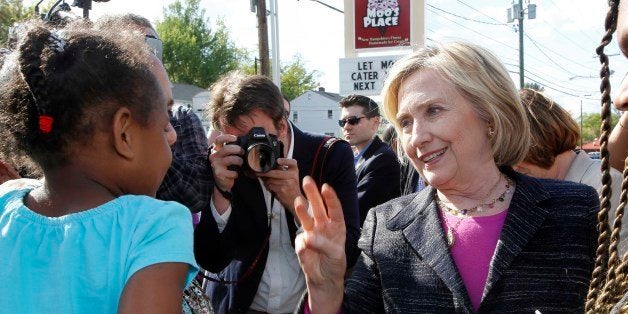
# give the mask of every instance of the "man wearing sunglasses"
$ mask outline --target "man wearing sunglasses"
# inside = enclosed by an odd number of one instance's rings
[[[400,196],[400,167],[397,157],[390,147],[379,138],[376,134],[379,127],[381,118],[378,105],[370,98],[360,95],[350,95],[340,101],[341,117],[339,124],[342,128],[344,139],[349,142],[354,150],[354,162],[358,183],[358,195],[360,214],[360,223],[362,224],[369,210],[374,207],[394,198]]]

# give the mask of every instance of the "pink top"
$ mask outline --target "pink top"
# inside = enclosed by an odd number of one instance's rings
[[[489,216],[464,218],[456,228],[456,224],[461,219],[449,213],[441,211],[441,223],[446,236],[448,227],[454,228],[453,232],[455,239],[454,244],[450,249],[451,254],[464,283],[475,312],[477,312],[481,301],[488,274],[489,266],[491,261],[507,214],[507,209],[497,214]]]

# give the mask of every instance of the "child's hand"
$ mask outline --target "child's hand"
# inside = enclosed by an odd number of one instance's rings
[[[20,178],[20,176],[11,165],[1,160],[0,161],[0,184],[1,184],[7,181]]]

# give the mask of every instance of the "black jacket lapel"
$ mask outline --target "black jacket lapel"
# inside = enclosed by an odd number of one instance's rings
[[[483,294],[483,300],[497,282],[501,276],[510,265],[514,258],[519,255],[522,250],[537,232],[548,214],[546,210],[538,206],[540,202],[549,198],[549,194],[542,188],[538,181],[532,180],[513,171],[505,170],[506,174],[516,182],[515,192],[511,201],[507,216],[503,227],[491,262],[487,279]]]
[[[433,187],[427,187],[414,198],[412,202],[388,222],[387,227],[392,230],[397,229],[403,229],[403,233],[409,244],[434,271],[437,274],[452,293],[454,297],[455,306],[459,308],[465,308],[467,312],[472,312],[472,306],[462,279],[457,270],[446,243],[445,235],[442,229],[441,222],[433,196],[435,191]]]

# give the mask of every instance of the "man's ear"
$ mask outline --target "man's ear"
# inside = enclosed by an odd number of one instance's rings
[[[126,159],[131,159],[134,157],[133,144],[133,135],[136,123],[133,118],[130,110],[126,107],[121,107],[114,114],[112,125],[113,144],[117,154]]]
[[[378,129],[381,122],[381,118],[380,116],[377,116],[373,117],[373,118],[375,122],[373,125],[374,127],[374,131],[377,132],[377,128]]]
[[[283,117],[280,121],[279,125],[278,134],[278,138],[285,138],[285,137],[287,134],[288,127],[287,122],[288,121],[284,118]]]

